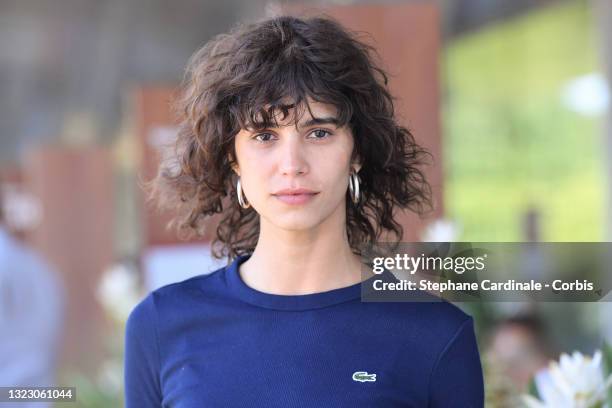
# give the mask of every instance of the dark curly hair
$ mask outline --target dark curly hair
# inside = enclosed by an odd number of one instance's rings
[[[404,230],[394,217],[394,207],[406,208],[421,214],[431,207],[431,189],[419,167],[430,154],[416,143],[410,131],[397,123],[394,112],[394,99],[387,88],[388,76],[374,60],[379,57],[374,47],[358,39],[358,33],[348,31],[330,16],[302,18],[291,16],[279,16],[252,23],[236,25],[230,32],[216,36],[193,55],[188,64],[184,80],[175,106],[181,122],[170,160],[162,161],[157,176],[148,183],[150,197],[162,209],[173,209],[176,214],[168,226],[176,226],[181,239],[204,234],[207,217],[217,213],[221,215],[212,247],[213,257],[232,257],[253,252],[259,236],[259,216],[253,208],[244,209],[238,205],[236,197],[236,175],[231,168],[236,161],[233,139],[241,129],[263,129],[278,124],[276,117],[281,111],[285,119],[292,110],[296,124],[310,100],[333,105],[338,111],[339,126],[349,126],[355,139],[353,157],[359,157],[362,164],[360,174],[362,195],[358,206],[346,199],[347,231],[352,252],[361,255],[363,245],[374,244],[385,229],[401,240]]]

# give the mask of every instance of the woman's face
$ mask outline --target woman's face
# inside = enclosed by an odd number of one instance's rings
[[[234,170],[240,176],[243,193],[247,200],[260,216],[262,222],[268,222],[279,228],[290,230],[300,230],[311,229],[332,218],[345,223],[345,202],[351,165],[350,161],[354,145],[352,133],[347,126],[337,128],[335,123],[336,117],[335,106],[309,101],[314,120],[307,108],[295,127],[289,115],[284,122],[279,121],[279,127],[266,129],[259,132],[243,129],[236,135],[235,146],[237,165]],[[358,163],[353,163],[352,167],[357,171],[361,168]],[[298,189],[305,189],[301,193]]]

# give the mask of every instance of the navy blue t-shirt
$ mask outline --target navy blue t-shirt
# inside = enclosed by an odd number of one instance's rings
[[[302,295],[277,295],[258,291],[246,285],[239,275],[238,265],[248,259],[249,255],[237,257],[228,267],[159,288],[151,293],[134,308],[127,321],[125,349],[125,395],[127,408],[173,407],[178,408],[239,408],[252,407],[275,408],[300,407],[436,407],[479,408],[484,406],[483,377],[472,317],[447,301],[423,302],[361,302],[361,284],[318,293]]]

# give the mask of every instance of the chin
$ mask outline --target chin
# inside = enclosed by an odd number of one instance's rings
[[[311,214],[293,214],[289,216],[279,216],[278,214],[268,219],[275,227],[285,230],[292,231],[302,231],[311,229],[316,227],[323,221],[317,218],[313,217],[311,212]]]
[[[311,220],[291,220],[289,221],[279,222],[275,224],[280,228],[291,231],[303,231],[312,229],[318,226],[321,222],[315,222]]]

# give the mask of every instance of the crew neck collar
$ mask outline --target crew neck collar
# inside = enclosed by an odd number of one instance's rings
[[[234,294],[247,303],[265,308],[279,310],[296,311],[323,308],[361,298],[361,285],[369,281],[378,278],[374,275],[363,282],[344,287],[316,293],[297,295],[287,295],[273,294],[259,291],[247,285],[242,279],[239,272],[239,266],[250,258],[251,254],[241,255],[234,259],[232,263],[225,268],[228,285]]]

